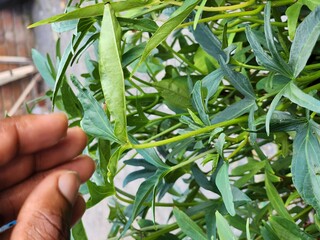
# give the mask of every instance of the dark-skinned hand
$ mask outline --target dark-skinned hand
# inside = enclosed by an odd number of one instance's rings
[[[87,137],[80,128],[68,128],[67,117],[61,113],[45,115],[28,115],[0,120],[0,226],[16,219],[18,224],[12,229],[0,234],[0,239],[26,240],[30,239],[37,240],[64,240],[69,239],[70,227],[79,220],[85,210],[85,202],[78,192],[80,184],[88,180],[94,171],[96,165],[88,156],[79,155],[86,145]]]

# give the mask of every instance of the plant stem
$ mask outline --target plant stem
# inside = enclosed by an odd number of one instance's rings
[[[215,129],[215,128],[228,126],[236,124],[243,122],[247,122],[248,116],[243,116],[238,118],[222,122],[212,125],[199,129],[190,132],[177,136],[167,139],[155,142],[140,144],[132,144],[132,148],[137,149],[150,148],[164,145],[185,139],[195,136],[205,133],[209,132]]]
[[[255,0],[249,0],[249,1],[242,3],[234,5],[228,6],[212,7],[208,7],[204,6],[202,10],[208,12],[218,12],[223,11],[236,10],[247,7],[254,4],[255,2]],[[182,6],[183,2],[181,2],[169,0],[170,1],[163,1],[167,4],[169,4],[177,6]],[[199,6],[196,6],[195,9],[199,10]]]
[[[153,136],[145,141],[144,143],[147,143],[159,137],[171,132],[176,129],[183,125],[182,123],[179,123],[161,132],[160,133]]]
[[[259,5],[256,9],[249,11],[239,12],[235,12],[223,14],[219,14],[211,17],[200,19],[199,19],[198,23],[202,23],[207,22],[214,21],[218,20],[231,18],[245,16],[249,16],[258,14],[262,11],[264,7],[263,5]],[[188,26],[193,25],[193,20],[192,22],[188,22],[180,25],[179,28],[187,27]]]

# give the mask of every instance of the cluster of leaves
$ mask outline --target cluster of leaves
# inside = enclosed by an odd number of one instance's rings
[[[69,0],[66,12],[34,24],[30,27],[51,23],[57,31],[75,31],[68,46],[61,55],[58,41],[56,61],[44,57],[34,50],[33,55],[34,61],[42,75],[52,89],[48,94],[55,106],[67,113],[72,126],[80,125],[89,137],[87,152],[98,162],[97,172],[83,189],[91,195],[86,207],[92,207],[107,197],[114,196],[109,218],[113,225],[107,239],[131,237],[138,239],[265,239],[270,240],[319,238],[320,194],[320,132],[319,123],[320,103],[317,92],[320,87],[319,41],[320,31],[320,5],[317,0],[246,1],[230,0],[187,0],[183,1],[165,0],[137,0],[102,2],[82,0],[75,4]],[[67,77],[66,69],[83,59],[87,66],[80,79],[72,75]],[[166,223],[159,224],[155,212],[157,208],[166,208],[169,213]],[[143,179],[134,196],[123,190],[124,185]],[[122,180],[123,187],[113,180],[121,171],[132,166],[137,167]],[[73,238],[86,239],[81,221],[73,230]],[[92,58],[86,53],[89,46],[96,50],[97,57]],[[265,152],[266,147],[271,147],[274,153]]]

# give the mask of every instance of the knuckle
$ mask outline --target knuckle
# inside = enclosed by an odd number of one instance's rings
[[[27,234],[27,239],[34,240],[57,240],[57,239],[61,240],[65,240],[69,239],[69,225],[64,217],[62,213],[57,213],[53,212],[48,209],[47,211],[38,210],[32,213],[32,219],[28,227]]]

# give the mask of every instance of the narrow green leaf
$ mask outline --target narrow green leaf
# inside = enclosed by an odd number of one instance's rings
[[[114,142],[118,142],[119,141],[115,135],[114,136],[113,128],[109,120],[103,110],[100,104],[97,102],[88,89],[84,88],[80,82],[73,76],[71,76],[71,80],[74,85],[78,91],[77,96],[82,106],[83,110],[83,117],[80,124],[83,130],[88,134],[92,136],[100,138]]]
[[[201,228],[187,215],[183,212],[177,208],[175,208],[177,207],[173,208],[173,213],[176,219],[177,223],[182,231],[184,233],[189,237],[192,239],[202,240],[206,240],[207,239],[206,236]]]
[[[36,49],[32,49],[32,58],[33,62],[47,85],[51,89],[53,89],[55,84],[55,80],[52,73],[49,65],[46,58],[41,55]]]
[[[72,227],[72,236],[74,240],[88,240],[88,239],[83,223],[81,219],[77,224]]]
[[[271,3],[269,0],[266,5],[264,11],[265,11],[264,20],[264,28],[267,45],[272,57],[272,58],[276,63],[279,66],[285,71],[287,76],[293,75],[292,71],[289,66],[283,59],[279,53],[278,49],[276,48],[275,43],[274,37],[272,32],[270,14],[271,16]]]
[[[121,62],[120,54],[121,28],[115,16],[110,4],[106,4],[103,17],[100,35],[99,46],[99,71],[101,84],[108,111],[109,111],[115,123],[114,132],[118,139],[123,143],[128,141],[126,126],[126,109],[125,94],[124,79]]]
[[[246,236],[247,240],[251,240],[250,227],[250,219],[248,218],[246,222]]]
[[[126,67],[140,57],[142,54],[146,45],[146,42],[144,42],[132,48],[123,54],[122,59],[122,67],[124,68]]]
[[[192,97],[194,105],[197,110],[202,121],[205,125],[211,125],[210,122],[210,120],[208,114],[206,113],[203,101],[202,90],[202,86],[201,81],[197,81],[192,91]]]
[[[153,20],[145,18],[140,19],[122,18],[118,17],[117,19],[119,22],[119,23],[121,26],[131,30],[135,30],[145,32],[149,32],[153,33],[157,31],[158,27],[158,26]]]
[[[146,149],[136,149],[137,152],[149,163],[155,166],[160,169],[167,169],[170,167],[163,162],[154,148],[148,148]],[[135,144],[139,143],[138,142],[137,140],[132,137],[130,137],[130,141]]]
[[[29,26],[28,27],[28,28],[32,28],[51,23],[69,20],[79,19],[86,18],[94,17],[103,15],[105,3],[99,3],[97,4],[91,5],[83,7],[67,13],[57,15],[37,22]],[[148,3],[152,1],[145,1],[125,0],[127,1],[111,2],[111,4],[113,8],[116,12],[120,12],[147,5]]]
[[[300,12],[301,8],[302,8],[303,4],[302,5],[299,1],[295,3],[286,9],[286,14],[288,18],[288,30],[290,39],[293,40],[296,32],[296,29]]]
[[[306,240],[310,240],[314,239],[314,238],[310,236],[303,231],[293,222],[284,217],[272,216],[269,221],[277,236],[282,240],[302,240],[300,239]]]
[[[206,109],[210,98],[216,93],[221,82],[224,76],[224,74],[220,67],[217,70],[213,71],[201,80],[202,82],[202,86],[207,89],[207,94],[205,99],[205,103]]]
[[[135,68],[136,69],[143,62],[144,62],[153,49],[154,49],[163,41],[167,38],[172,31],[178,27],[178,25],[182,23],[193,10],[199,1],[200,0],[187,0],[185,1],[184,1],[182,6],[172,14],[169,20],[167,21],[161,26],[159,28],[149,40],[138,64]]]
[[[61,87],[64,76],[64,75],[72,60],[76,55],[76,51],[85,37],[87,33],[95,21],[92,19],[81,19],[78,24],[77,29],[77,35],[75,36],[74,37],[65,50],[58,67],[53,93],[52,102],[53,108],[54,106],[56,97]]]
[[[216,221],[217,229],[219,237],[220,240],[235,240],[237,239],[234,235],[232,230],[227,221],[217,210],[216,213]]]
[[[230,183],[229,179],[228,170],[229,165],[225,161],[224,163],[219,170],[219,171],[216,177],[216,184],[222,196],[222,199],[228,212],[231,216],[235,216],[236,212],[235,211],[234,205],[232,192]]]
[[[75,95],[73,91],[66,81],[63,81],[63,83],[61,89],[61,96],[64,107],[64,109],[70,118],[74,119],[76,118],[80,118],[82,115],[82,109],[81,104],[78,99]]]
[[[108,184],[108,183],[102,186],[97,185],[96,183],[92,182],[90,181],[91,180],[87,181],[87,184],[90,195],[90,197],[86,204],[86,208],[90,208],[94,206],[107,197],[112,196],[115,192],[115,191],[114,187],[110,184]]]
[[[157,171],[153,176],[149,178],[140,185],[136,194],[136,196],[131,213],[131,215],[124,228],[121,234],[120,238],[123,237],[123,236],[130,227],[132,223],[137,216],[143,204],[150,195],[154,188],[158,187],[156,186],[159,180],[163,173],[163,171]]]
[[[256,106],[255,100],[251,98],[251,99],[244,98],[238,102],[235,103],[229,106],[222,111],[220,112],[216,115],[214,117],[211,121],[211,124],[215,124],[221,122],[236,118],[246,113],[250,112],[251,109]]]
[[[276,108],[285,91],[285,90],[288,85],[288,83],[274,98],[271,103],[268,111],[266,117],[266,122],[265,124],[266,128],[266,132],[269,136],[270,132],[270,123],[272,115]]]
[[[293,152],[292,165],[291,169],[293,182],[297,190],[305,202],[315,208],[317,212],[320,212],[320,157],[319,152],[320,146],[318,133],[319,129],[319,125],[318,125],[310,119],[309,123],[301,125],[299,130],[297,131],[296,136],[293,142]]]
[[[274,72],[276,73],[280,73],[285,76],[289,78],[291,78],[293,74],[288,75],[288,73],[280,66],[265,52],[261,46],[260,41],[259,43],[258,38],[255,33],[251,30],[249,26],[246,26],[246,35],[252,49],[256,58],[256,60],[258,64],[263,66],[269,70]]]
[[[203,11],[203,9],[207,1],[208,0],[202,0],[202,1],[195,15],[193,26],[193,29],[196,29],[197,25]]]
[[[196,40],[200,45],[206,52],[217,60],[219,60],[220,56],[225,60],[223,61],[227,61],[227,57],[226,53],[222,50],[222,44],[218,38],[217,38],[206,24],[202,23],[197,25],[197,27],[193,32],[193,34]]]
[[[272,174],[266,167],[265,178],[265,185],[268,198],[271,204],[278,214],[283,217],[293,222],[295,221],[293,219],[286,209],[282,199],[279,194],[277,190],[272,183],[270,178],[270,174],[271,176]]]
[[[292,82],[291,82],[287,85],[288,86],[284,88],[283,95],[288,98],[293,102],[300,106],[315,112],[320,113],[320,101],[310,95],[305,93]]]
[[[293,70],[294,77],[297,77],[304,68],[320,35],[320,6],[319,6],[307,16],[299,26],[297,29],[294,40],[291,47],[290,53],[289,64]]]
[[[225,76],[230,83],[242,94],[249,99],[255,99],[255,94],[252,86],[248,78],[246,77],[242,74],[238,72],[232,70],[226,63],[223,59],[224,58],[220,57],[220,62],[221,68]]]

